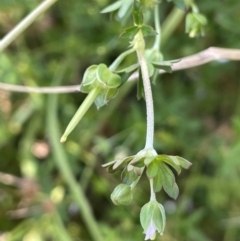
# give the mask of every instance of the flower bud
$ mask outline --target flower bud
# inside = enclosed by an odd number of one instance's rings
[[[142,226],[144,230],[145,235],[145,240],[151,239],[151,240],[155,239],[156,235],[156,231],[160,233],[160,235],[162,235],[165,227],[166,220],[164,207],[161,204],[154,200],[151,201],[143,206],[141,210],[140,217],[140,221]]]
[[[115,187],[114,191],[112,192],[111,197],[112,202],[116,205],[126,205],[130,204],[133,198],[132,193],[131,186],[124,184],[119,184],[119,185]]]

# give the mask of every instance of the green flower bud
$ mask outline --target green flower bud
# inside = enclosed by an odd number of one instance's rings
[[[161,204],[154,200],[151,201],[143,206],[141,210],[140,217],[140,221],[142,226],[144,230],[145,235],[145,240],[151,239],[151,240],[155,239],[156,235],[156,232],[159,232],[161,236],[162,235],[165,227],[166,221],[165,212],[164,208]]]
[[[116,205],[127,205],[131,203],[132,199],[133,199],[131,186],[124,184],[119,184],[119,185],[115,187],[114,191],[112,192],[111,197],[112,202]]]

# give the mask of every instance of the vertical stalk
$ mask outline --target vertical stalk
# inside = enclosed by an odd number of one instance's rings
[[[153,179],[152,178],[148,181],[150,181],[150,193],[151,191],[150,196],[150,201],[156,201],[156,195],[154,191],[153,184]]]
[[[157,33],[156,38],[155,36],[155,41],[153,47],[155,49],[160,50],[161,42],[161,31],[160,20],[159,11],[159,7],[157,4],[154,9],[154,15],[155,29]]]
[[[134,40],[135,42],[135,47],[137,54],[141,70],[143,82],[144,91],[146,104],[147,124],[146,139],[145,149],[146,148],[153,148],[154,130],[154,110],[152,94],[151,84],[149,76],[147,64],[144,52],[145,48],[145,42],[141,31],[139,31]]]

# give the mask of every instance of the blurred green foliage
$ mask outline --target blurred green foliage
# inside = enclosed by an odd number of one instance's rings
[[[240,148],[240,78],[239,62],[219,61],[195,68],[159,76],[157,83],[153,88],[155,107],[155,147],[158,153],[183,156],[194,164],[191,168],[176,179],[181,189],[179,197],[175,202],[162,192],[158,196],[165,207],[167,216],[166,229],[163,236],[156,240],[170,241],[238,241],[240,236],[240,195],[239,188],[240,166],[239,162]],[[49,111],[49,103],[52,97],[48,95],[12,93],[0,89],[0,240],[10,234],[12,240],[36,241],[41,240],[60,240],[58,236],[64,225],[72,240],[91,240],[78,208],[55,164],[55,154],[50,141],[55,132],[51,132],[48,114],[52,111],[57,112],[59,126],[61,134],[85,96],[79,93],[58,95],[58,109]],[[62,71],[61,81],[59,85],[79,84],[86,68],[90,65],[102,62],[109,64],[128,46],[128,40],[118,38],[123,26],[111,16],[99,12],[111,2],[107,0],[73,1],[59,1],[45,14],[35,22],[12,44],[0,56],[0,82],[30,86],[47,86],[56,85],[56,76]],[[93,106],[62,147],[66,153],[69,164],[76,180],[83,189],[92,209],[105,240],[143,240],[143,235],[139,220],[140,207],[148,201],[149,193],[148,183],[142,182],[138,185],[134,200],[130,206],[116,208],[110,201],[110,193],[118,183],[118,178],[106,173],[101,164],[111,161],[115,155],[131,155],[143,148],[145,134],[145,105],[143,100],[137,102],[135,83],[128,83],[121,88],[118,97],[98,111]],[[191,39],[184,31],[184,19],[161,48],[165,59],[175,59],[198,52],[211,46],[239,48],[240,30],[239,26],[240,20],[239,10],[240,4],[239,0],[219,1],[196,1],[200,10],[208,19],[204,37]],[[39,4],[39,0],[0,0],[0,37],[9,31],[28,13]],[[164,2],[161,6],[161,22],[167,17],[174,4]],[[61,240],[66,240],[63,233]]]

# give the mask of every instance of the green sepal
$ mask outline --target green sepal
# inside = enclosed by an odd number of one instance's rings
[[[116,88],[120,86],[121,84],[121,79],[118,75],[111,72],[105,64],[99,64],[97,70],[96,74],[97,76],[98,82],[100,83],[101,87],[106,88]]]
[[[159,203],[156,201],[150,201],[150,202],[144,205],[141,210],[140,215],[140,221],[143,228],[145,235],[148,231],[149,227],[151,224],[152,223],[154,223],[157,232],[158,231],[162,236],[165,227],[166,221],[165,211],[163,206]]]
[[[93,65],[89,67],[88,67],[84,73],[82,82],[80,87],[80,91],[84,93],[89,93],[92,89],[96,87],[96,84],[93,83],[96,82],[96,77],[97,79],[96,72],[98,67],[97,65]]]
[[[126,205],[130,204],[133,198],[132,194],[132,190],[130,186],[125,184],[119,184],[119,185],[115,187],[114,191],[112,192],[111,197],[112,202],[116,205]]]

